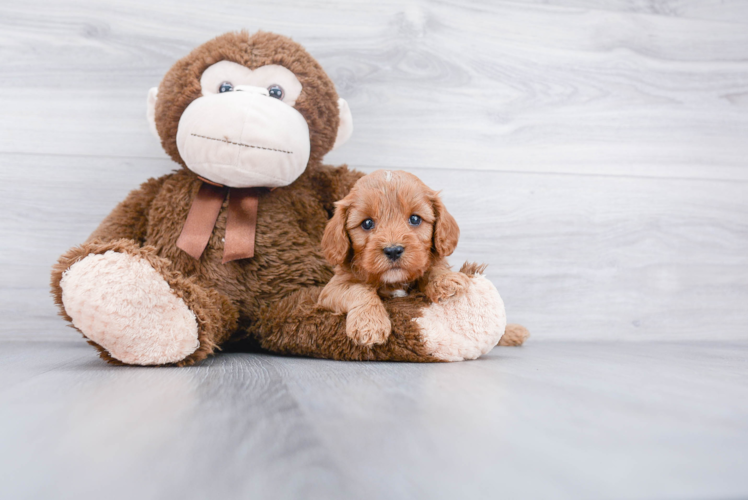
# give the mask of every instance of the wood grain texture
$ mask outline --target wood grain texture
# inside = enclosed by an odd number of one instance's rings
[[[495,172],[471,170],[409,169],[435,189],[442,189],[445,202],[461,226],[461,241],[450,260],[456,267],[466,260],[489,263],[487,273],[504,297],[510,321],[530,325],[538,338],[611,339],[737,339],[746,337],[748,286],[748,206],[745,184],[722,181]],[[4,155],[13,172],[35,170],[40,179],[35,186],[46,195],[40,198],[33,190],[14,190],[12,178],[0,178],[0,197],[7,203],[5,237],[0,243],[0,264],[5,268],[0,313],[11,321],[0,327],[3,337],[19,339],[35,336],[76,339],[78,334],[64,327],[48,297],[47,283],[50,267],[63,250],[84,240],[114,205],[148,176],[168,172],[173,164],[166,160],[18,155]],[[68,176],[72,168],[85,183]]]
[[[352,140],[327,160],[369,171],[378,168],[409,169],[440,189],[462,227],[462,240],[453,261],[483,260],[507,303],[510,319],[526,324],[538,339],[745,339],[748,335],[748,85],[748,7],[744,2],[607,0],[394,2],[276,2],[252,5],[243,2],[151,1],[100,2],[32,0],[0,3],[0,254],[0,338],[78,338],[56,318],[47,291],[48,269],[60,253],[83,240],[112,207],[143,180],[174,169],[149,131],[144,117],[145,96],[175,60],[206,39],[231,29],[266,29],[293,36],[321,61],[352,108],[356,128]]]
[[[0,82],[3,86],[0,151],[162,158],[158,143],[150,138],[143,120],[145,95],[175,60],[206,39],[233,28],[268,29],[291,35],[307,46],[328,71],[353,110],[357,130],[349,146],[330,159],[374,167],[398,165],[434,168],[469,168],[575,173],[687,176],[747,180],[745,161],[748,150],[748,35],[743,24],[649,14],[635,2],[617,2],[628,9],[568,7],[502,2],[364,2],[263,4],[134,1],[110,3],[36,1],[4,5],[2,14]]]
[[[108,498],[397,499],[501,498],[598,499],[744,498],[748,493],[746,448],[748,444],[748,378],[745,371],[748,343],[645,343],[533,342],[521,348],[498,348],[477,361],[452,364],[351,363],[245,354],[226,354],[189,369],[108,367],[82,342],[0,342],[0,498],[52,498],[71,499]]]

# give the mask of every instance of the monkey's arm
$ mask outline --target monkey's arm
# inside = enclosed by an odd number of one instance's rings
[[[333,183],[334,190],[335,202],[345,197],[349,193],[353,186],[359,179],[365,175],[364,173],[354,170],[349,170],[346,164],[341,166],[333,168],[335,172],[334,185]]]
[[[117,205],[107,217],[103,220],[95,231],[87,238],[86,243],[96,240],[103,242],[108,242],[123,239],[133,240],[142,245],[145,239],[147,230],[148,212],[152,202],[159,192],[167,176],[156,179],[152,178],[141,185],[138,189],[131,191],[127,198]]]
[[[345,197],[350,191],[353,186],[364,174],[358,171],[349,169],[346,164],[336,167],[326,165],[321,165],[315,171],[313,175],[313,181],[316,186],[316,190],[325,209],[331,214],[334,209],[334,203]]]

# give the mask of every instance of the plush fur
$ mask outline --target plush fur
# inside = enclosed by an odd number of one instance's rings
[[[257,345],[278,353],[351,360],[441,361],[454,358],[466,349],[449,349],[459,353],[451,357],[441,352],[438,342],[426,338],[418,320],[433,305],[423,293],[384,302],[394,332],[383,345],[359,346],[346,335],[344,316],[320,309],[316,304],[321,289],[334,275],[321,250],[322,234],[337,201],[345,197],[362,174],[346,168],[323,165],[321,160],[336,141],[339,113],[334,86],[317,62],[297,43],[276,34],[228,33],[204,44],[175,64],[160,84],[154,120],[164,149],[184,169],[143,183],[111,212],[85,243],[66,252],[52,269],[52,293],[63,317],[74,324],[100,352],[103,359],[113,363],[190,365],[205,358],[221,346]],[[270,64],[282,65],[295,73],[304,88],[294,106],[306,118],[310,131],[311,155],[306,170],[292,185],[260,192],[254,257],[222,264],[228,202],[223,205],[207,247],[198,261],[175,246],[188,212],[202,181],[184,165],[174,140],[182,111],[200,94],[200,75],[205,68],[223,59],[254,68]],[[135,314],[134,310],[112,308],[112,303],[130,293],[128,286],[143,277],[146,294],[132,294],[128,308],[160,308],[161,312],[145,311],[138,333],[122,325],[123,315]],[[159,331],[174,338],[178,348],[153,338]],[[199,345],[194,350],[194,332],[188,320],[194,317]],[[186,331],[174,335],[173,328],[182,320]],[[117,316],[121,321],[114,327],[107,327]],[[172,299],[163,293],[167,285]],[[122,283],[115,286],[119,271]]]
[[[110,250],[105,253],[95,255],[73,264],[63,275],[61,283],[67,313],[72,317],[74,326],[88,333],[90,338],[124,363],[144,365],[156,365],[181,361],[199,348],[198,325],[195,314],[189,309],[183,300],[172,293],[168,283],[147,261],[128,254]]]

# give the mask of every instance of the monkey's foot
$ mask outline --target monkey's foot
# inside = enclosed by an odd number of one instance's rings
[[[111,251],[101,254],[91,254],[71,266],[64,274],[60,283],[64,308],[76,327],[87,337],[106,349],[112,357],[124,363],[139,365],[159,365],[181,361],[199,348],[198,325],[195,315],[182,299],[176,296],[162,276],[145,260],[133,255]]]
[[[447,300],[432,304],[423,310],[422,316],[417,319],[426,348],[434,357],[446,361],[457,361],[475,359],[491,350],[497,344],[504,333],[506,325],[504,304],[495,287],[486,277],[480,274],[475,274],[469,278],[469,285],[464,293]]]

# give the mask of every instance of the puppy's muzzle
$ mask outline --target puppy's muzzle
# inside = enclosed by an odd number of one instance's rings
[[[383,249],[383,252],[387,257],[390,261],[394,262],[398,260],[402,255],[404,251],[404,246],[390,246]]]

